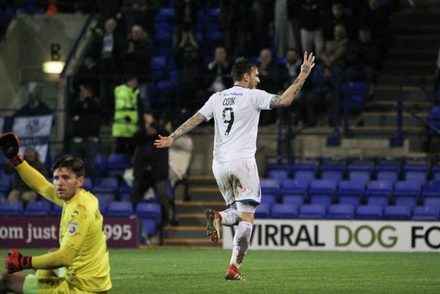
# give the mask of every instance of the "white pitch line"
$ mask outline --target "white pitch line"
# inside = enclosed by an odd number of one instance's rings
[[[154,276],[150,274],[144,274],[142,275],[126,275],[112,276],[111,279],[114,280],[127,280],[143,278],[150,278]]]

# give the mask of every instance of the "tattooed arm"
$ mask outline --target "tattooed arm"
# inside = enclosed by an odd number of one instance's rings
[[[304,54],[304,61],[301,67],[301,72],[295,80],[284,92],[281,96],[276,96],[272,97],[270,104],[271,109],[285,107],[289,106],[294,100],[301,89],[306,79],[310,73],[315,64],[315,57],[311,52],[308,56],[306,51]]]
[[[197,126],[204,120],[205,120],[205,116],[199,112],[195,114],[176,129],[170,136],[166,137],[159,135],[159,139],[155,139],[154,145],[158,148],[167,148],[171,146],[174,142],[174,141],[180,137],[193,129]]]

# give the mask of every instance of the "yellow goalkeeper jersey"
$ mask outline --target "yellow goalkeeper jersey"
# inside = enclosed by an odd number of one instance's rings
[[[22,178],[32,189],[52,202],[63,207],[60,224],[59,233],[59,237],[60,249],[67,248],[78,251],[71,264],[66,270],[66,274],[65,278],[68,283],[84,291],[97,292],[101,292],[108,291],[112,286],[110,275],[109,255],[106,243],[106,236],[103,231],[103,218],[100,212],[97,198],[91,193],[82,189],[68,201],[64,201],[58,198],[55,186],[46,180],[47,179],[25,161],[17,166],[17,170]]]

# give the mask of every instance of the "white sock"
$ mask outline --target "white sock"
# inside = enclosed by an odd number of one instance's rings
[[[233,241],[232,252],[230,263],[238,266],[241,264],[249,246],[253,227],[253,224],[245,221],[241,221],[238,225],[238,227],[235,233]]]
[[[238,211],[234,209],[230,208],[227,209],[219,212],[222,218],[221,223],[224,225],[229,226],[236,225],[238,221]]]

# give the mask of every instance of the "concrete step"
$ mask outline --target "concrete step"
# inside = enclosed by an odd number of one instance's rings
[[[416,75],[432,75],[435,71],[436,66],[434,61],[431,62],[427,61],[421,62],[423,61],[415,61],[411,59],[404,62],[388,61],[387,59],[385,62],[384,69],[387,70],[397,72],[401,72],[405,74]]]
[[[205,226],[197,225],[193,226],[185,225],[180,225],[179,223],[179,226],[171,227],[165,227],[163,230],[164,238],[168,239],[173,238],[196,238],[194,239],[200,238],[206,236],[206,228]]]
[[[409,48],[393,47],[388,51],[387,61],[392,63],[397,62],[405,62],[409,60],[415,60],[419,62],[435,62],[438,52],[435,48]]]
[[[397,124],[397,113],[371,112],[366,112],[359,116],[356,121],[353,122],[353,126],[361,120],[362,120],[363,124],[369,127],[376,126],[380,126],[395,127]],[[411,114],[407,113],[402,113],[403,121],[403,127],[419,127],[424,126],[418,119],[414,118]],[[422,118],[420,119],[426,120],[429,115],[425,112],[416,112],[417,117]]]
[[[398,84],[396,85],[379,85],[375,87],[373,95],[374,95],[374,100],[385,101],[396,101],[397,98],[402,96],[401,90],[403,92],[403,97],[404,101],[413,102],[432,102],[427,99],[426,94],[423,90],[418,87],[405,85],[400,90]]]
[[[399,27],[400,25],[407,26],[410,24],[416,26],[422,25],[423,26],[434,26],[438,25],[438,16],[433,9],[429,8],[414,10],[409,10],[405,13],[398,13],[392,16],[391,21],[393,27]]]
[[[194,200],[182,202],[177,202],[176,205],[177,213],[189,213],[204,212],[207,208],[211,208],[215,209],[224,208],[225,204],[221,196],[217,196],[216,200],[210,200],[198,201]]]
[[[204,247],[213,248],[222,248],[222,242],[215,243],[211,242],[209,238],[207,237],[205,238],[168,238],[164,240],[164,245],[167,246],[189,247],[195,247],[200,248]]]

